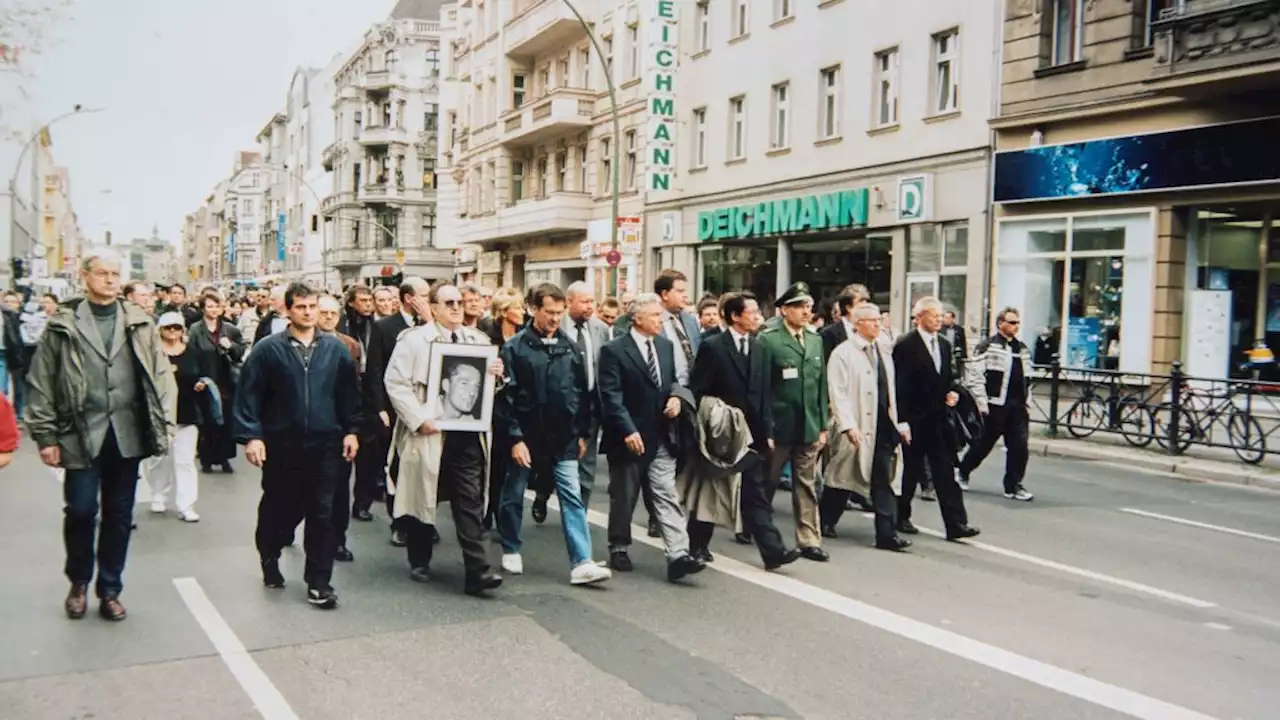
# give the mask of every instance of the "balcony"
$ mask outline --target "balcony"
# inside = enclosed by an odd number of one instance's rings
[[[594,202],[588,194],[568,192],[556,192],[545,198],[526,198],[509,207],[503,208],[493,213],[472,218],[461,219],[456,226],[458,244],[476,244],[518,240],[534,236],[579,233],[585,233],[588,221],[592,218]]]
[[[404,191],[391,182],[365,184],[358,196],[358,200],[363,203],[381,203],[394,202],[403,198]]]
[[[1197,87],[1204,89],[1211,82],[1215,93],[1235,92],[1273,84],[1280,73],[1280,0],[1186,0],[1182,6],[1163,11],[1160,17],[1152,23],[1154,38],[1154,68],[1146,82],[1156,90],[1182,92]]]
[[[362,90],[369,92],[379,92],[391,89],[396,83],[397,77],[387,70],[375,70],[368,71],[360,78],[359,85]]]
[[[319,214],[323,216],[327,216],[331,214],[342,206],[355,203],[355,193],[348,191],[344,191],[327,196],[321,202],[319,206]]]
[[[542,0],[505,24],[505,53],[511,57],[529,57],[541,54],[551,49],[567,47],[588,36],[586,30],[566,4],[560,0]]]
[[[340,148],[340,143],[336,142],[330,144],[323,149],[321,155],[321,161],[323,169],[330,172],[333,171]]]
[[[536,144],[544,140],[590,128],[595,107],[595,92],[588,90],[569,88],[559,88],[546,95],[500,117],[501,143],[510,146],[523,146]]]
[[[332,248],[328,251],[326,260],[329,265],[337,267],[361,266],[367,264],[379,264],[384,265],[395,264],[395,252],[393,248],[353,247],[342,247],[340,248]]]
[[[383,146],[391,144],[409,145],[410,141],[410,132],[401,127],[375,126],[366,126],[361,129],[359,136],[359,143],[363,146]]]

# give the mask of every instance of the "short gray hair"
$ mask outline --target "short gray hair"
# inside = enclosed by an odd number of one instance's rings
[[[590,285],[584,281],[576,281],[568,285],[565,291],[566,297],[570,297],[576,295],[584,295],[594,297],[594,293]]]
[[[270,289],[269,296],[273,299],[283,301],[288,287],[282,283],[274,286]]]
[[[100,247],[92,248],[84,254],[81,264],[81,270],[86,271],[90,271],[95,260],[105,263],[113,263],[117,266],[122,266],[122,258],[115,250],[109,247],[101,246]]]
[[[457,286],[461,294],[469,294],[482,295],[480,288],[473,283],[464,283]]]
[[[862,319],[869,319],[873,318],[879,320],[881,316],[881,311],[879,307],[871,303],[864,303],[855,306],[850,313],[851,320],[855,322]]]
[[[341,304],[337,299],[330,295],[321,295],[318,301],[318,309],[321,310],[341,312]]]
[[[642,308],[653,304],[662,305],[661,297],[655,293],[642,293],[634,298],[630,303],[628,307],[628,312],[635,314]]]
[[[935,310],[941,313],[944,307],[941,302],[936,296],[925,296],[918,299],[913,306],[912,316],[917,317],[930,310]]]

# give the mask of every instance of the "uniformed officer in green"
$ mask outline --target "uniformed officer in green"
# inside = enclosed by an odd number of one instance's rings
[[[774,446],[766,479],[766,493],[771,500],[779,484],[782,469],[789,460],[792,465],[793,491],[793,508],[797,530],[797,545],[803,557],[820,562],[828,560],[829,556],[821,547],[820,523],[817,492],[818,459],[827,441],[828,395],[822,339],[810,326],[814,302],[806,283],[798,282],[789,287],[775,302],[783,322],[761,332],[759,338],[766,370],[771,374],[773,393]]]

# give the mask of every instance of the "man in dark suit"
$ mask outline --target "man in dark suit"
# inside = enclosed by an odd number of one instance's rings
[[[391,432],[394,427],[396,416],[385,389],[385,378],[387,367],[400,335],[404,330],[430,321],[430,286],[423,278],[409,277],[400,286],[401,311],[395,314],[376,321],[371,334],[363,378],[364,386],[363,396],[369,403],[368,414],[376,419],[373,423],[377,435],[378,455],[385,458],[390,445]],[[402,548],[406,542],[402,532],[393,531],[391,544]],[[394,504],[394,495],[387,492],[386,499],[388,514],[392,515]],[[391,469],[393,478],[398,465],[394,460]]]
[[[958,359],[963,360],[968,358],[967,338],[964,327],[957,323],[957,317],[954,311],[948,310],[943,313],[940,335],[951,344],[953,353]]]
[[[852,309],[858,305],[870,301],[870,293],[863,284],[852,284],[845,287],[837,297],[835,303],[839,316],[838,320],[828,323],[820,332],[823,344],[824,362],[828,360],[835,348],[856,333],[850,320]]]
[[[600,353],[599,388],[605,451],[609,457],[610,493],[609,528],[610,566],[625,573],[633,568],[629,553],[632,517],[642,486],[650,487],[654,512],[659,525],[668,563],[668,579],[673,582],[704,569],[706,564],[690,555],[687,517],[675,489],[676,460],[672,422],[680,410],[680,402],[671,392],[674,383],[675,365],[673,344],[661,336],[661,303],[656,293],[637,297],[630,333],[605,345]]]
[[[949,541],[978,536],[979,529],[969,526],[961,489],[955,480],[956,447],[948,422],[951,411],[958,401],[957,389],[959,382],[952,359],[952,346],[939,333],[942,323],[942,305],[936,297],[924,297],[917,301],[913,309],[917,327],[902,337],[893,349],[893,359],[897,372],[896,380],[899,420],[909,425],[909,439],[904,451],[904,472],[902,493],[899,499],[898,531],[907,534],[919,533],[911,521],[911,503],[916,487],[927,479],[932,481]]]
[[[729,295],[722,304],[728,330],[707,339],[697,354],[690,377],[690,389],[699,401],[706,396],[714,397],[744,412],[752,437],[755,456],[741,474],[741,509],[744,531],[754,538],[766,568],[771,570],[793,562],[801,556],[798,549],[787,549],[772,517],[772,507],[765,494],[763,475],[765,470],[763,460],[773,448],[772,388],[762,355],[763,351],[755,335],[762,322],[758,301],[752,292]],[[705,562],[711,557],[708,549],[714,526],[705,522],[691,520],[689,530],[693,556]]]

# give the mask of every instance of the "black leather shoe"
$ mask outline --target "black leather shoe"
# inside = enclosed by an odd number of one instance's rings
[[[540,525],[546,521],[547,517],[547,498],[541,497],[535,497],[531,507],[531,515],[533,520]]]
[[[901,552],[912,546],[912,542],[902,538],[896,537],[884,542],[878,542],[874,545],[877,549],[884,550]]]
[[[432,544],[439,544],[441,541],[441,537],[439,532],[437,528],[433,526],[432,529]]]
[[[350,562],[354,561],[354,556],[350,550],[345,546],[339,546],[336,551],[335,556],[335,560],[341,562]]]
[[[114,622],[124,621],[127,617],[127,611],[115,596],[104,597],[100,602],[99,614],[103,619]]]
[[[84,617],[87,611],[87,585],[78,585],[72,585],[64,604],[64,609],[68,618],[73,619],[80,619]]]
[[[234,470],[229,462],[222,462],[221,465],[221,469],[223,473],[229,474],[233,474]]]
[[[625,551],[613,551],[610,555],[609,565],[613,569],[620,572],[631,572],[633,569],[633,564],[627,552]]]
[[[669,581],[675,582],[687,576],[698,573],[705,569],[705,564],[689,554],[675,559],[668,564],[668,569],[667,576]]]
[[[831,558],[825,550],[820,547],[802,547],[800,551],[801,556],[806,559],[817,562],[826,562]]]
[[[833,525],[823,525],[821,528],[821,537],[828,539],[837,539],[838,537],[837,533]]]
[[[775,570],[785,565],[791,564],[801,557],[801,550],[798,548],[793,548],[784,552],[781,556],[774,558],[765,560],[764,565],[766,570]]]
[[[285,587],[285,579],[280,570],[278,560],[273,559],[271,560],[263,560],[261,563],[263,582],[265,587],[275,589],[279,589]]]
[[[909,521],[899,521],[897,529],[900,533],[912,535],[919,534],[919,530]]]
[[[425,584],[431,582],[432,578],[427,567],[415,567],[410,570],[409,576],[412,581]]]
[[[966,525],[962,525],[948,531],[947,534],[947,540],[952,541],[956,541],[977,536],[980,534],[980,529],[976,527]]]
[[[403,531],[393,530],[391,535],[390,544],[395,547],[405,547],[407,544],[407,540]]]
[[[736,533],[734,537],[735,541],[739,544],[745,545],[749,545],[753,544],[753,540],[750,534],[745,532],[743,533]]]
[[[353,510],[351,517],[357,521],[366,522],[370,522],[374,519],[369,509],[365,508],[360,508]]]
[[[714,562],[714,555],[706,548],[700,548],[702,549],[691,550],[690,555],[696,559],[703,563],[710,563]]]
[[[490,571],[486,571],[477,575],[468,576],[465,582],[464,591],[467,595],[476,596],[482,596],[486,591],[496,589],[502,585],[503,579],[501,575],[495,572]]]
[[[661,537],[661,530],[659,522],[654,518],[650,516],[647,527],[647,535],[651,538],[657,538]]]

